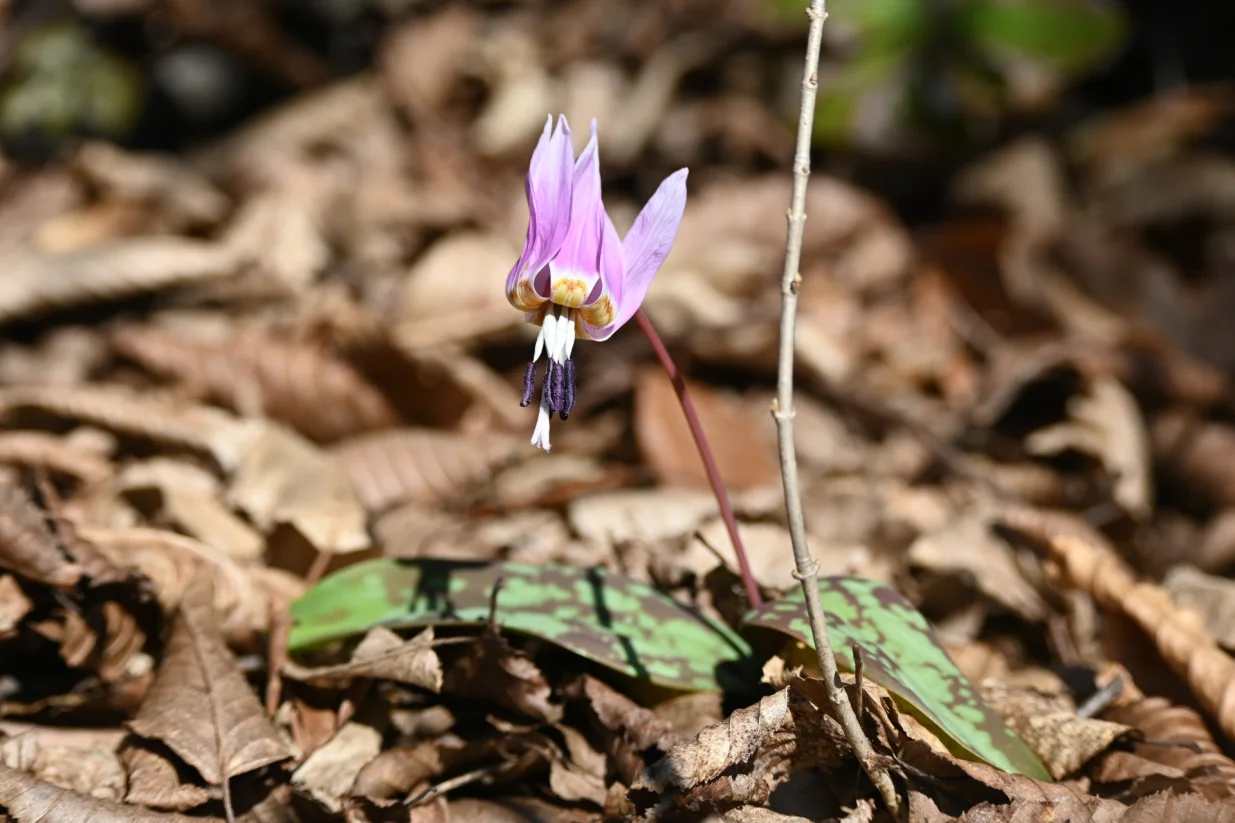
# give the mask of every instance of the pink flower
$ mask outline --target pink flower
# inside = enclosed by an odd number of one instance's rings
[[[592,120],[590,140],[578,158],[574,159],[569,126],[563,115],[554,130],[550,115],[531,160],[526,187],[530,216],[524,250],[507,278],[506,291],[510,303],[526,313],[527,322],[541,325],[532,361],[527,367],[522,405],[529,405],[535,392],[535,364],[543,350],[549,359],[532,444],[549,451],[549,423],[554,412],[566,420],[575,402],[575,369],[571,356],[576,337],[604,342],[633,317],[674,241],[685,206],[687,169],[683,168],[665,179],[640,213],[626,237],[621,240],[602,203],[596,120]]]

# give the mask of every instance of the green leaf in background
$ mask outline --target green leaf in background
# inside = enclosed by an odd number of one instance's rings
[[[827,45],[821,71],[815,139],[825,145],[851,143],[882,150],[913,144],[916,138],[929,136],[953,146],[957,136],[986,133],[986,124],[1008,111],[1034,110],[1068,84],[1114,54],[1126,39],[1128,28],[1120,6],[1112,0],[830,0],[824,34]],[[805,21],[805,0],[762,0],[765,7],[778,19]]]
[[[503,629],[533,636],[636,679],[679,690],[715,691],[741,684],[728,679],[747,677],[746,689],[758,681],[758,665],[752,665],[750,646],[729,628],[702,617],[654,588],[600,569],[581,569],[558,565],[537,566],[511,563],[477,564],[423,560],[408,561],[386,558],[357,563],[324,579],[290,607],[294,623],[288,645],[293,653],[362,634],[377,625],[393,628],[486,624],[493,586],[498,577],[504,581],[498,597],[497,621]]]
[[[951,660],[925,618],[899,594],[875,581],[856,577],[821,578],[819,584],[829,635],[839,666],[853,672],[852,645],[862,649],[865,676],[887,689],[902,707],[930,727],[957,756],[984,761],[1001,769],[1050,782],[1050,775],[1033,751],[1010,729]],[[787,635],[814,647],[800,589],[789,596],[748,613],[743,629],[763,629]]]
[[[1065,75],[1073,75],[1087,70],[1111,55],[1124,39],[1126,27],[1123,17],[1114,6],[1095,0],[970,0],[956,8],[956,25],[962,36],[978,48],[994,56],[1007,55],[1042,63]]]
[[[9,135],[40,131],[48,136],[63,137],[76,133],[115,136],[123,135],[131,129],[141,114],[144,92],[140,75],[123,60],[97,46],[86,29],[74,22],[58,22],[44,25],[25,33],[16,45],[8,78],[0,94],[0,130]]]

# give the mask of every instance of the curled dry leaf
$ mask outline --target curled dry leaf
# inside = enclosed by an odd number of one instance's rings
[[[486,633],[474,641],[463,655],[446,671],[443,688],[445,692],[460,697],[478,698],[506,706],[527,716],[546,722],[555,722],[561,718],[563,708],[551,702],[552,690],[544,675],[529,656],[511,647],[503,637]]]
[[[1077,537],[1060,535],[1050,540],[1051,557],[1063,585],[1085,592],[1106,608],[1122,613],[1135,622],[1153,641],[1162,657],[1176,674],[1185,679],[1197,699],[1228,736],[1235,737],[1235,660],[1221,650],[1207,633],[1201,618],[1196,612],[1176,606],[1165,591],[1157,585],[1138,581],[1119,557]]]
[[[212,585],[207,578],[198,578],[189,585],[175,618],[160,667],[146,700],[126,725],[138,735],[163,742],[214,786],[237,775],[292,756],[265,713],[218,630]]]
[[[198,577],[207,576],[213,585],[216,611],[220,617],[218,625],[227,641],[244,645],[269,628],[271,611],[303,594],[304,580],[277,569],[260,567],[243,567],[211,545],[160,529],[137,527],[116,529],[83,527],[81,533],[117,564],[139,570],[150,580],[163,611],[169,615],[175,612],[191,583]]]
[[[138,806],[124,805],[81,795],[0,764],[0,809],[7,813],[16,823],[157,823],[202,823],[203,819],[151,811]]]
[[[528,446],[524,438],[501,435],[460,435],[428,429],[404,429],[361,436],[340,444],[331,451],[337,465],[346,475],[369,511],[379,511],[404,502],[439,504],[456,500],[491,479],[498,470],[527,452]]]
[[[789,688],[783,688],[750,707],[735,711],[726,719],[702,730],[696,738],[679,743],[671,748],[664,758],[649,766],[632,785],[632,792],[647,790],[661,798],[658,807],[674,794],[687,792],[737,770],[748,770],[757,775],[761,773],[755,766],[760,757],[783,760],[793,756],[795,743],[817,749],[831,749],[831,756],[838,761],[845,751],[838,726],[822,717],[807,700]]]
[[[604,732],[605,750],[623,783],[630,785],[645,766],[643,752],[652,749],[667,751],[678,739],[668,722],[651,710],[636,703],[630,698],[589,675],[583,675],[565,688],[566,695],[573,701],[583,703],[593,723]]]
[[[1027,449],[1034,454],[1054,454],[1070,449],[1091,455],[1099,460],[1115,482],[1113,499],[1138,520],[1147,517],[1152,509],[1152,470],[1148,436],[1135,398],[1121,383],[1109,377],[1097,377],[1087,393],[1069,401],[1070,420],[1032,433],[1026,442]]]
[[[1211,799],[1235,797],[1235,762],[1223,753],[1213,738],[1203,718],[1191,708],[1174,705],[1162,697],[1146,697],[1130,704],[1109,708],[1102,717],[1135,728],[1144,736],[1133,742],[1130,752],[1110,752],[1094,771],[1094,780],[1109,783],[1132,783],[1127,793],[1139,795],[1167,788],[1197,792]]]
[[[390,630],[380,626],[371,630],[355,648],[350,662],[338,665],[309,668],[290,662],[283,669],[285,676],[318,685],[344,685],[356,678],[384,679],[416,686],[436,693],[441,690],[443,676],[440,662],[433,649],[434,637],[432,626],[406,641]]]
[[[61,589],[70,588],[81,580],[85,572],[81,565],[68,555],[59,544],[48,523],[46,513],[35,506],[26,493],[20,487],[0,485],[0,565],[30,580]]]
[[[269,534],[279,524],[289,524],[318,550],[339,553],[356,552],[370,547],[365,509],[345,476],[325,452],[295,433],[277,424],[265,424],[242,457],[227,493],[228,501],[245,512],[258,527]]]
[[[198,340],[149,327],[130,326],[113,332],[110,344],[120,353],[161,376],[173,378],[244,416],[264,416],[283,421],[313,440],[329,442],[357,432],[389,427],[399,423],[399,414],[383,394],[349,364],[314,344],[281,340],[252,330],[221,340]]]
[[[565,749],[550,760],[549,787],[555,797],[571,803],[586,801],[600,807],[605,805],[607,791],[605,778],[606,774],[606,757],[594,749],[583,734],[570,726],[559,724],[555,728],[564,741]]]
[[[1127,736],[1132,727],[1114,722],[1077,716],[1074,703],[1067,697],[1047,694],[1037,690],[1009,688],[998,683],[983,684],[982,695],[1041,759],[1055,780],[1073,773],[1117,741]]]
[[[175,237],[146,236],[116,241],[80,251],[61,254],[11,254],[0,263],[6,275],[0,282],[0,324],[56,309],[115,299],[228,276],[236,266],[235,255],[225,245]]]
[[[126,740],[120,751],[120,757],[125,766],[128,777],[125,799],[127,803],[140,805],[163,811],[186,811],[206,803],[211,797],[210,791],[204,787],[182,780],[172,759],[174,756],[158,743],[133,738]]]
[[[340,813],[358,775],[381,751],[383,734],[389,718],[388,706],[382,701],[373,700],[366,704],[356,718],[345,724],[323,745],[312,752],[292,775],[292,784],[316,800],[334,814]]]

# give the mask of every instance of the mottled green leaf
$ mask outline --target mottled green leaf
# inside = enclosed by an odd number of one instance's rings
[[[852,645],[861,647],[866,676],[889,691],[900,706],[928,725],[957,756],[981,760],[1002,769],[1049,781],[1051,777],[1035,754],[1002,720],[948,656],[926,619],[898,593],[876,582],[858,577],[821,578],[820,591],[831,641],[839,667],[853,671]],[[789,596],[748,613],[743,625],[746,629],[778,631],[814,647],[800,589]]]
[[[494,581],[504,580],[498,597],[497,620],[502,629],[527,634],[559,646],[628,676],[673,689],[711,691],[758,682],[758,668],[745,641],[725,626],[709,620],[653,588],[601,569],[580,569],[557,565],[537,566],[511,563],[475,564],[442,561],[379,559],[358,563],[326,578],[290,607],[294,623],[289,642],[292,653],[361,634],[374,627],[406,628],[423,626],[480,625],[487,622]]]
[[[1006,54],[1038,62],[1064,74],[1079,74],[1111,54],[1123,39],[1126,27],[1123,17],[1114,5],[1094,0],[971,0],[958,7],[956,24],[959,32],[976,46],[996,55]]]

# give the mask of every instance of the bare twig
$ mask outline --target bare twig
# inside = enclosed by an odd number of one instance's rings
[[[709,482],[716,499],[736,555],[747,598],[751,607],[762,606],[762,597],[740,538],[736,519],[723,482],[683,379],[663,342],[642,309],[636,311],[635,318],[655,351],[674,388],[696,445],[702,459]]]
[[[823,24],[826,17],[825,0],[813,0],[808,10],[809,26],[793,172],[793,185],[781,286],[782,300],[778,366],[777,395],[772,411],[777,426],[780,458],[788,523],[796,566],[795,574],[801,582],[824,685],[833,715],[839,722],[864,771],[873,782],[892,816],[899,817],[899,799],[888,771],[876,763],[874,752],[842,687],[823,615],[818,588],[818,567],[812,558],[806,539],[796,459],[793,394],[795,330],[798,296],[801,280],[799,269],[805,218],[805,204],[810,168],[810,149],[818,81],[817,75]]]

